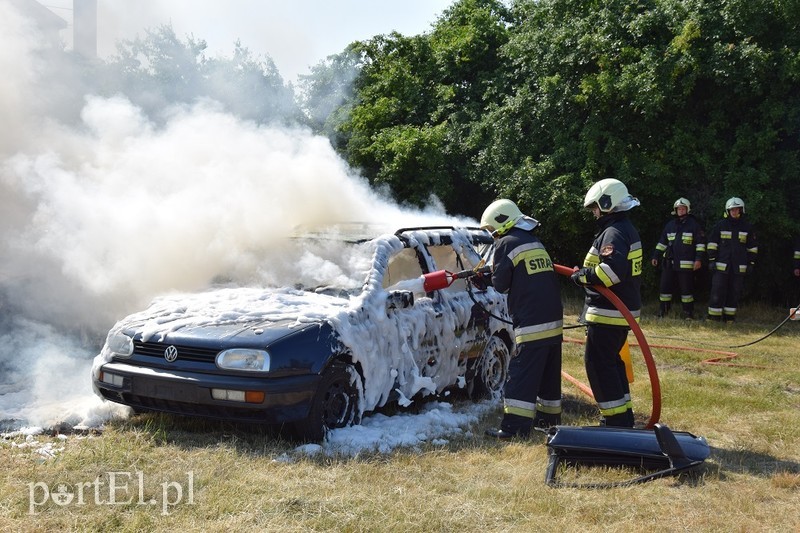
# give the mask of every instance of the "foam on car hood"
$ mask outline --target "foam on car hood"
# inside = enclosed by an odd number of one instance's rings
[[[155,340],[160,341],[168,334],[182,329],[231,325],[238,325],[267,328],[272,324],[288,327],[300,326],[326,319],[339,313],[348,306],[348,299],[291,289],[231,288],[199,293],[169,295],[156,298],[146,310],[130,315],[117,323],[111,331],[139,332],[143,341]]]

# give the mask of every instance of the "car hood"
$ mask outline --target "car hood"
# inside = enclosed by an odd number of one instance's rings
[[[311,324],[319,323],[346,311],[350,305],[350,299],[291,289],[277,289],[229,288],[200,293],[168,295],[156,298],[146,310],[130,315],[116,324],[114,330],[122,331],[145,342],[169,339],[172,343],[193,338],[243,339],[250,336],[260,344],[268,343]]]
[[[142,340],[157,340],[166,343],[189,346],[197,344],[206,344],[210,342],[223,346],[227,345],[268,347],[271,343],[311,325],[319,323],[319,319],[306,322],[299,322],[295,319],[283,319],[274,321],[257,321],[241,323],[219,323],[204,325],[185,326],[177,330],[161,334],[155,337],[151,335],[146,339],[142,336]],[[137,332],[133,332],[135,337]]]

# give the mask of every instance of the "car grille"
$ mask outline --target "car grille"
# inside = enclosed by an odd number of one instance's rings
[[[213,362],[220,350],[216,348],[205,348],[174,345],[178,353],[178,359],[189,361]],[[134,341],[134,352],[138,355],[163,359],[165,351],[171,345],[163,343]]]

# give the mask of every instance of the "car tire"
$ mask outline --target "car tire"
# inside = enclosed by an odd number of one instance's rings
[[[313,399],[309,415],[305,420],[295,423],[295,432],[300,439],[308,441],[321,441],[329,430],[355,425],[360,423],[363,410],[364,398],[364,391],[361,377],[353,365],[339,361],[335,361],[323,371],[322,378]]]
[[[495,399],[501,396],[503,388],[508,376],[508,370],[510,362],[510,350],[505,341],[497,335],[493,335],[487,343],[481,355],[475,363],[473,377],[469,387],[470,397],[474,399],[490,398]]]

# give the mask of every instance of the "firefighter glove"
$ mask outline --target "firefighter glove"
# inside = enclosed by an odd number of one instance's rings
[[[491,270],[487,272],[480,272],[476,275],[469,278],[469,281],[477,290],[484,291],[490,286],[492,285],[492,275]]]
[[[573,272],[571,276],[572,281],[579,286],[586,286],[591,284],[588,280],[588,274],[593,270],[589,267],[585,267],[581,269]]]

